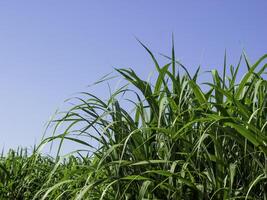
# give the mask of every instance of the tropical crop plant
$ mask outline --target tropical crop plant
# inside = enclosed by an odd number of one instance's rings
[[[73,170],[76,174],[65,176],[54,185],[46,184],[38,195],[43,194],[43,199],[59,199],[63,196],[68,199],[111,199],[122,200],[167,199],[171,200],[186,199],[267,199],[267,100],[266,61],[267,55],[262,56],[255,64],[250,64],[245,54],[241,56],[237,66],[227,66],[226,55],[224,61],[223,72],[219,73],[216,69],[210,71],[210,81],[199,84],[199,67],[194,74],[190,74],[185,66],[175,59],[174,46],[170,57],[166,56],[167,64],[160,66],[154,55],[145,45],[140,42],[152,59],[157,73],[154,81],[146,81],[141,79],[134,70],[125,68],[115,69],[116,73],[126,81],[125,85],[113,92],[107,100],[99,98],[93,94],[85,92],[75,99],[74,105],[67,111],[59,114],[51,121],[54,128],[53,134],[42,141],[41,146],[56,140],[59,141],[58,153],[66,140],[84,145],[84,149],[90,151],[87,156],[78,149],[81,159],[85,157],[90,161],[76,164],[83,173]],[[240,70],[242,66],[246,71],[241,78]],[[57,174],[56,166],[52,173]],[[106,76],[102,82],[108,81]],[[122,103],[123,98],[128,103]]]
[[[66,199],[77,192],[74,188],[78,188],[84,185],[86,178],[82,178],[83,174],[87,173],[91,165],[89,164],[90,160],[85,157],[78,157],[70,156],[66,159],[62,158],[61,160],[56,162],[54,158],[49,156],[44,156],[36,151],[31,152],[26,149],[18,149],[17,151],[11,150],[5,155],[2,153],[0,157],[0,200],[22,200],[45,199],[48,194],[55,196],[60,196],[61,199]],[[60,186],[63,181],[75,178],[76,183],[71,187],[68,185]],[[47,192],[47,188],[52,187],[59,187],[60,192],[54,193]],[[76,180],[77,176],[80,180]]]

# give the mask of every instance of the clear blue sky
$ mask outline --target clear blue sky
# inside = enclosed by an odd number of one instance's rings
[[[243,49],[245,49],[252,62],[267,51],[267,1],[231,0],[224,0],[182,1],[178,0],[168,1],[142,0],[130,1],[121,0],[103,1],[70,0],[18,1],[0,1],[0,90],[1,94],[0,103],[0,135],[1,139],[0,149],[16,148],[18,146],[30,146],[38,142],[44,130],[44,126],[50,117],[66,98],[73,96],[73,93],[87,90],[86,86],[92,83],[103,75],[112,71],[114,67],[133,67],[142,77],[146,77],[153,68],[150,58],[135,40],[135,36],[148,45],[155,54],[161,53],[169,54],[171,46],[171,33],[175,34],[176,56],[193,71],[200,64],[204,70],[216,68],[220,71],[223,61],[224,50],[227,49],[230,62],[235,65]],[[105,91],[91,91],[101,96]]]

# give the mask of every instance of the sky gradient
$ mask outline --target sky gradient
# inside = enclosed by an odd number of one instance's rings
[[[39,141],[44,131],[45,123],[66,98],[72,97],[74,93],[87,90],[87,86],[106,74],[113,71],[114,67],[132,67],[142,77],[147,77],[150,71],[154,70],[153,65],[149,57],[135,39],[137,37],[148,46],[158,57],[160,52],[170,56],[171,48],[171,35],[174,34],[177,58],[193,72],[201,64],[202,70],[215,69],[222,70],[224,51],[227,50],[229,63],[236,64],[242,51],[244,49],[252,62],[267,52],[267,1],[261,0],[254,1],[228,0],[179,1],[175,0],[163,1],[120,1],[116,0],[108,1],[85,1],[80,0],[72,1],[59,0],[33,1],[28,0],[22,1],[0,1],[0,89],[1,93],[0,104],[1,113],[0,118],[0,149],[15,148],[19,146],[30,147]],[[90,89],[94,93],[99,96],[103,95],[107,91]]]

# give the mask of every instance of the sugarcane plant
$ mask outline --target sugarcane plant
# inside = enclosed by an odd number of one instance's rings
[[[142,80],[133,69],[123,68],[116,68],[115,73],[126,81],[123,85],[110,94],[109,98],[105,100],[87,92],[83,92],[79,96],[69,100],[74,105],[66,111],[58,113],[48,126],[53,128],[51,135],[45,137],[37,148],[37,152],[45,145],[53,143],[57,145],[57,154],[53,168],[32,199],[116,199],[120,200],[141,199],[167,199],[171,200],[182,199],[267,199],[267,99],[266,62],[267,54],[263,56],[253,64],[249,62],[246,55],[242,54],[236,67],[227,65],[227,60],[225,55],[222,73],[215,69],[210,71],[210,81],[199,83],[200,67],[191,75],[186,67],[175,58],[175,52],[173,44],[171,56],[164,56],[168,62],[161,67],[154,55],[144,44],[140,42],[153,61],[157,75],[153,81]],[[83,146],[82,150],[75,151],[75,156],[64,156],[69,161],[63,162],[60,153],[66,141],[75,143]],[[241,79],[240,68],[245,68],[246,72]],[[108,76],[97,83],[109,81]]]
[[[55,126],[55,132],[42,143],[60,139],[59,151],[65,139],[86,145],[92,152],[92,159],[95,169],[87,175],[87,180],[77,193],[75,199],[87,198],[92,199],[233,199],[237,198],[250,199],[267,199],[267,137],[267,91],[265,55],[251,66],[245,54],[242,55],[237,66],[228,68],[225,56],[222,76],[217,70],[210,70],[211,82],[203,82],[203,87],[198,83],[199,69],[192,76],[188,71],[185,66],[175,59],[175,52],[173,46],[171,57],[164,56],[169,60],[164,66],[160,66],[154,55],[144,44],[140,42],[151,57],[157,71],[157,76],[154,83],[143,80],[131,69],[114,69],[127,83],[110,95],[109,99],[105,101],[90,93],[83,93],[76,104],[60,117],[54,120]],[[128,94],[133,109],[129,110],[120,100]],[[248,70],[238,82],[239,70],[243,60]],[[87,137],[95,140],[94,144],[98,144],[99,148],[93,149],[91,143],[85,141]],[[67,125],[64,130],[57,134],[58,127],[63,124]]]

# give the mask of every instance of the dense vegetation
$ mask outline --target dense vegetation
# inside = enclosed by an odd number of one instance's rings
[[[5,156],[1,155],[0,172],[0,199],[120,199],[124,200],[139,199],[267,199],[267,88],[265,55],[254,64],[250,64],[245,55],[242,55],[237,66],[226,66],[226,56],[222,74],[215,70],[210,71],[211,81],[200,85],[198,81],[199,73],[189,74],[187,70],[180,62],[176,61],[173,47],[171,57],[166,57],[169,62],[165,66],[160,66],[150,50],[142,44],[152,58],[158,75],[154,81],[144,81],[131,69],[116,69],[117,73],[126,80],[126,84],[111,94],[109,99],[103,100],[90,93],[82,93],[73,106],[66,112],[58,114],[50,123],[54,130],[50,137],[46,137],[30,156],[26,151],[11,151]],[[53,158],[42,156],[38,153],[43,146],[57,141],[59,153],[65,141],[70,141],[84,146],[83,151],[87,150],[88,154],[78,150],[73,155]],[[241,77],[239,73],[241,66],[248,71]],[[127,103],[122,103],[121,99],[127,99]],[[103,81],[107,80],[106,76]]]

